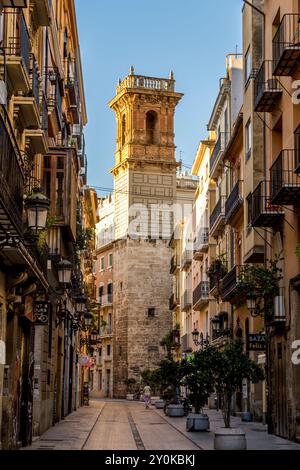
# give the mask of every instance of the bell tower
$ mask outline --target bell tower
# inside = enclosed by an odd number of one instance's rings
[[[139,384],[141,371],[148,368],[155,367],[164,356],[164,351],[160,344],[161,339],[169,332],[172,326],[172,316],[169,310],[169,303],[171,283],[170,270],[171,250],[169,246],[169,240],[172,233],[172,215],[176,192],[176,171],[178,164],[175,159],[174,122],[175,109],[183,95],[176,92],[173,71],[168,79],[136,75],[132,66],[130,72],[123,81],[119,80],[115,96],[108,105],[115,111],[117,127],[117,147],[115,155],[115,163],[112,173],[114,177],[115,205],[114,289],[114,355],[113,359],[114,397],[124,397],[128,391],[125,384],[127,379],[135,379]],[[134,223],[138,217],[139,223]]]

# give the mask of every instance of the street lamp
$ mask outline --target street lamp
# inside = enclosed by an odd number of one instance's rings
[[[206,339],[204,339],[204,336],[202,332],[200,334],[196,327],[192,333],[193,341],[196,347],[197,346],[201,346],[203,349],[203,347],[208,345],[209,343],[209,338],[207,334]],[[200,342],[199,339],[199,335],[200,337]]]
[[[58,263],[57,267],[58,273],[59,283],[65,286],[71,283],[71,278],[73,267],[72,263],[65,259],[63,259]]]
[[[82,294],[75,298],[76,306],[76,311],[79,315],[83,315],[86,309],[87,300],[88,300],[86,295],[84,294]]]
[[[45,229],[47,220],[48,212],[50,205],[50,201],[40,190],[36,190],[28,198],[26,202],[27,213],[28,221],[28,227],[37,233]]]
[[[92,313],[88,311],[84,313],[84,318],[85,324],[88,330],[90,328],[92,323],[93,317]]]
[[[193,341],[196,346],[200,345],[199,344],[199,335],[200,335],[199,331],[195,328],[193,332],[192,333]]]
[[[247,299],[247,307],[250,314],[253,317],[257,316],[256,313],[257,308],[256,305],[256,301],[254,297],[252,296],[248,296]]]

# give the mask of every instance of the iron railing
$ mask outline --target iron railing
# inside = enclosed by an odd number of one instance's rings
[[[230,139],[230,133],[228,132],[221,132],[218,137],[217,141],[216,141],[214,149],[210,159],[210,170],[211,176],[213,173],[218,160],[221,153],[224,152]]]
[[[183,253],[181,261],[181,268],[184,269],[188,267],[192,262],[193,258],[193,252],[190,250],[185,250]]]
[[[31,73],[32,77],[32,95],[34,96],[36,103],[39,109],[40,103],[40,89],[39,74],[38,65],[35,60],[34,62],[33,60],[33,65]]]
[[[212,230],[216,223],[219,217],[225,216],[225,206],[226,198],[225,196],[221,196],[218,201],[210,217],[210,230]]]
[[[295,173],[295,169],[297,165],[297,161],[299,157],[299,152],[295,150],[282,150],[270,169],[270,197],[273,204],[283,204],[287,205],[298,204],[300,203],[300,174]]]
[[[9,132],[1,114],[0,115],[0,198],[3,209],[7,212],[9,217],[17,229],[19,233],[22,233],[23,196],[24,190],[24,174],[21,165],[21,157],[15,141],[14,143],[11,137],[13,131]]]
[[[235,215],[239,208],[243,203],[242,188],[242,183],[241,181],[237,181],[237,182],[234,186],[229,196],[226,201],[225,206],[225,218],[227,224],[231,218]]]
[[[19,29],[17,32],[16,21],[14,17],[13,26],[13,34],[8,39],[6,46],[4,47],[5,51],[7,57],[16,56],[22,58],[23,63],[28,75],[29,75],[30,71],[30,53],[31,47],[30,38],[26,23],[26,22],[22,13],[20,16]],[[10,13],[4,11],[4,15],[10,15]]]
[[[221,287],[221,296],[223,300],[226,300],[233,295],[234,291],[237,286],[239,273],[240,273],[240,266],[234,266],[224,277],[222,280]]]
[[[111,305],[113,302],[113,294],[108,294],[101,296],[99,299],[99,304],[102,306]]]
[[[194,246],[194,252],[201,251],[203,248],[204,247],[208,245],[209,241],[209,231],[208,227],[206,227],[200,229],[195,239]]]
[[[176,271],[179,266],[178,259],[177,255],[174,255],[171,260],[170,267],[170,274],[172,274]]]
[[[277,100],[282,94],[283,90],[279,80],[273,76],[274,65],[274,61],[266,60],[262,64],[255,78],[254,85],[254,107],[257,112],[272,112],[276,105]]]
[[[295,66],[300,55],[300,31],[299,14],[285,14],[273,39],[273,57],[274,61],[273,74],[279,76],[287,76],[291,74]]]
[[[182,295],[181,306],[182,310],[185,311],[192,307],[192,300],[191,289],[190,291],[189,289],[185,291],[183,297]]]
[[[178,306],[179,302],[177,295],[174,294],[176,293],[173,293],[170,298],[169,301],[169,308],[171,311],[175,309]]]
[[[270,189],[270,182],[263,179],[258,185],[254,191],[252,195],[251,213],[251,225],[254,227],[273,227],[273,225],[280,221],[284,215],[283,211],[279,206],[275,205],[271,202]]]
[[[209,299],[210,285],[209,281],[203,281],[199,283],[199,284],[193,292],[193,306],[195,306],[201,301],[207,301],[207,303]]]

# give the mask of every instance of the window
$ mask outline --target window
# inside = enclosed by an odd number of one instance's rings
[[[107,356],[110,356],[111,350],[111,346],[109,345],[107,345]]]
[[[111,252],[108,257],[108,268],[111,268],[113,264],[113,255]]]
[[[108,302],[112,303],[110,302],[112,302],[113,288],[113,284],[111,283],[110,282],[107,286]]]
[[[250,47],[249,47],[246,53],[245,58],[245,86],[247,86],[249,82],[251,73],[251,60],[250,51]]]
[[[125,113],[122,118],[122,131],[121,142],[122,146],[124,146],[126,141],[126,118]]]
[[[101,257],[100,260],[100,271],[104,271],[104,257]]]
[[[247,199],[247,223],[249,229],[251,225],[252,213],[252,193],[251,193],[247,196],[246,201]]]
[[[104,293],[104,287],[102,284],[99,288],[99,295],[100,299],[103,297]]]
[[[149,111],[146,115],[146,143],[150,145],[155,143],[155,133],[156,129],[157,117],[156,113],[152,111]]]
[[[99,358],[103,357],[102,356],[102,348],[99,348],[98,353],[99,351]]]
[[[299,170],[300,162],[300,125],[295,131],[294,135],[295,147],[295,152],[296,156],[295,160],[296,169]]]
[[[247,160],[251,157],[252,139],[252,125],[251,120],[249,120],[245,128],[245,146],[246,160]]]
[[[148,317],[150,318],[154,318],[155,316],[155,308],[149,308],[148,311]]]

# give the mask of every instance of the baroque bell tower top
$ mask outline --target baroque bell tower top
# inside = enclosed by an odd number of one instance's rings
[[[130,72],[123,80],[119,80],[116,90],[116,96],[110,101],[109,105],[116,115],[117,125],[117,147],[115,157],[115,165],[113,172],[121,165],[140,162],[144,164],[176,166],[174,137],[174,119],[175,109],[183,94],[175,92],[175,83],[173,71],[170,72],[169,78],[158,78],[140,75],[135,75],[134,66],[130,66]]]

